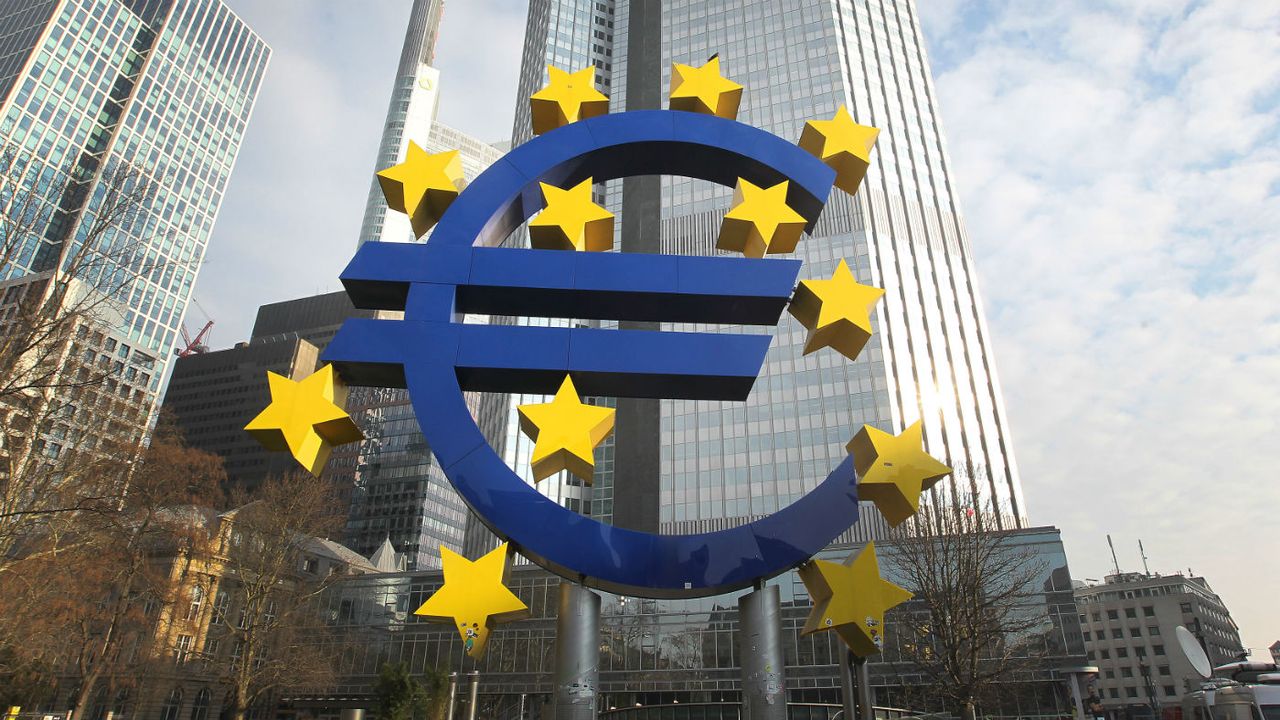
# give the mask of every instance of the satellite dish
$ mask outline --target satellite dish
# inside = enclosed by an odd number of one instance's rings
[[[1175,630],[1176,639],[1182,651],[1196,672],[1203,678],[1209,678],[1212,674],[1212,669],[1209,659],[1193,634],[1183,626],[1178,626]]]

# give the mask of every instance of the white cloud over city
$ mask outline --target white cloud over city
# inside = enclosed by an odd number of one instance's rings
[[[1279,594],[1280,485],[1271,472],[1280,411],[1280,14],[1276,2],[1139,0],[1116,3],[918,0],[934,66],[944,127],[980,276],[1032,521],[1062,528],[1074,576],[1098,578],[1111,566],[1104,535],[1114,535],[1123,570],[1141,569],[1136,540],[1144,540],[1153,571],[1203,573],[1223,597],[1256,653],[1280,637]],[[195,294],[216,321],[215,347],[245,339],[258,304],[339,288],[335,277],[353,251],[409,2],[230,1],[276,51]],[[516,0],[452,0],[447,7],[438,54],[443,121],[487,140],[509,137],[526,7]]]

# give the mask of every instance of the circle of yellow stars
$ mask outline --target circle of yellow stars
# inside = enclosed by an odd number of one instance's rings
[[[858,655],[873,655],[884,646],[884,612],[912,597],[909,592],[881,578],[873,542],[841,563],[814,559],[798,570],[815,603],[803,632],[835,631]],[[333,445],[360,439],[360,432],[343,409],[345,390],[329,366],[299,382],[269,373],[272,403],[245,428],[268,448],[290,451],[296,460],[314,474],[321,470]],[[952,471],[923,450],[923,427],[918,421],[896,436],[866,425],[847,444],[854,457],[860,499],[872,502],[891,525],[899,525],[918,511],[920,495]],[[446,582],[416,613],[456,624],[468,655],[481,657],[493,624],[523,616],[528,610],[504,585],[510,557],[506,544],[474,562],[441,547]],[[591,483],[595,450],[613,430],[614,410],[583,403],[568,375],[550,402],[519,405],[520,429],[536,442],[532,460],[535,482],[565,470]],[[872,316],[884,290],[858,283],[846,260],[841,259],[829,279],[801,280],[787,309],[807,331],[804,355],[829,348],[854,361],[874,333]],[[788,203],[789,182],[762,188],[740,177],[716,241],[719,249],[754,258],[794,252],[808,225]],[[431,154],[410,141],[404,161],[376,174],[389,208],[409,216],[415,235],[421,238],[441,217],[465,185],[457,150]],[[613,248],[614,215],[593,201],[591,177],[567,189],[540,182],[545,208],[529,222],[531,245],[539,249],[601,252]],[[834,186],[851,195],[857,193],[869,168],[879,129],[858,124],[843,105],[830,118],[806,122],[797,145],[835,170]],[[609,99],[594,86],[594,66],[570,73],[550,65],[547,85],[531,97],[531,122],[535,136],[608,111]],[[673,64],[669,97],[669,109],[737,119],[744,87],[723,75],[718,55],[699,66]]]

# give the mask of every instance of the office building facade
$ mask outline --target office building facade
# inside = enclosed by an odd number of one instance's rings
[[[55,274],[55,284],[71,276],[92,292],[108,297],[112,309],[92,332],[104,334],[102,348],[117,395],[141,393],[142,429],[150,417],[270,55],[270,47],[219,0],[17,0],[0,7],[0,150],[7,189],[3,201],[7,229],[0,279],[15,280],[43,273]],[[91,413],[84,426],[99,422]]]
[[[1128,717],[1135,713],[1144,715],[1149,708],[1177,703],[1182,694],[1198,688],[1201,679],[1180,647],[1175,634],[1176,627],[1186,627],[1197,639],[1213,667],[1237,661],[1244,652],[1238,630],[1226,606],[1203,577],[1179,574],[1118,573],[1107,576],[1102,583],[1077,587],[1074,592],[1089,663],[1100,668],[1094,693],[1112,717]]]
[[[756,388],[745,403],[663,401],[651,426],[661,437],[648,477],[659,476],[658,493],[640,498],[645,479],[599,471],[593,489],[545,491],[576,497],[582,510],[610,520],[615,507],[653,506],[625,524],[674,533],[724,528],[776,511],[812,488],[846,455],[845,444],[863,423],[896,433],[922,419],[927,450],[954,468],[955,474],[932,491],[931,501],[992,511],[1005,529],[1024,526],[1026,514],[968,242],[952,180],[916,7],[910,0],[651,1],[532,0],[529,13],[512,143],[529,139],[528,97],[545,83],[547,63],[573,70],[595,65],[598,89],[611,96],[611,112],[664,107],[673,62],[700,65],[717,54],[726,75],[745,86],[738,120],[797,141],[806,120],[830,118],[842,104],[857,121],[882,129],[870,169],[856,198],[834,193],[813,233],[802,240],[795,256],[804,261],[803,278],[826,278],[843,258],[861,282],[887,289],[874,318],[876,333],[855,363],[828,351],[802,357],[804,328],[784,315]],[[733,190],[685,178],[616,180],[599,189],[617,220],[620,249],[710,255]],[[644,464],[627,461],[620,403],[620,425],[615,456],[620,473]],[[508,458],[518,463],[527,454],[526,439],[509,432]],[[872,538],[883,528],[871,507],[859,537]]]

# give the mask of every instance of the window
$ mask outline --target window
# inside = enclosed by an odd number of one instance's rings
[[[1142,635],[1141,628],[1137,627],[1131,627],[1129,629],[1131,637],[1141,637]]]
[[[1107,615],[1108,619],[1113,620],[1118,620],[1118,610],[1108,610]]]
[[[1160,636],[1160,630],[1158,626],[1149,626],[1147,629],[1147,634],[1150,636]]]
[[[1143,606],[1143,613],[1145,617],[1154,617],[1155,615],[1154,606]]]
[[[1182,613],[1192,613],[1192,606],[1190,602],[1185,602],[1180,604],[1180,609]]]
[[[1130,698],[1134,698],[1138,697],[1137,688],[1133,687],[1129,687],[1125,689],[1126,691],[1126,696]]]
[[[230,600],[229,594],[224,590],[219,590],[216,595],[213,610],[213,622],[216,623],[226,624],[227,620],[227,613],[229,608]]]
[[[186,620],[194,620],[199,616],[204,600],[204,589],[199,585],[195,585],[192,589],[190,598],[190,602],[185,617]]]
[[[192,648],[193,637],[189,635],[178,635],[177,642],[175,649],[175,660],[178,665],[184,664],[187,660]]]
[[[1131,667],[1127,667],[1120,668],[1121,673],[1121,677],[1125,678],[1129,678],[1133,677],[1133,672]]]
[[[1118,698],[1119,696],[1117,688],[1109,688],[1108,693],[1111,698]]]
[[[1092,637],[1091,636],[1091,632],[1087,631],[1083,631],[1083,639],[1086,641],[1091,641]]]
[[[1117,639],[1122,639],[1124,636],[1123,630],[1119,628],[1113,628],[1112,631],[1112,638]]]
[[[1128,648],[1121,647],[1116,649],[1116,658],[1128,658]]]
[[[1176,690],[1175,686],[1171,685],[1163,685],[1163,691],[1166,696],[1172,696],[1176,695]]]
[[[1164,676],[1170,675],[1170,667],[1163,665],[1158,667],[1158,674]]]
[[[1104,675],[1106,679],[1115,679],[1115,671],[1109,668],[1104,670]]]
[[[1155,655],[1165,655],[1165,650],[1163,645],[1153,645],[1153,651]]]
[[[177,720],[179,715],[182,701],[182,690],[176,687],[168,695],[161,710],[160,720]]]
[[[1141,658],[1145,658],[1146,654],[1146,650],[1145,647],[1135,647],[1135,653],[1136,657]]]
[[[1109,650],[1105,649],[1100,650],[1100,655],[1101,659],[1110,659],[1110,655]]]
[[[203,688],[197,694],[193,702],[190,720],[207,720],[209,707],[211,698],[211,691],[207,688]]]
[[[1091,613],[1092,621],[1097,622],[1101,622],[1101,615],[1099,611],[1095,611]]]
[[[1130,607],[1125,609],[1125,614],[1126,618],[1133,619],[1137,617],[1135,608]]]

